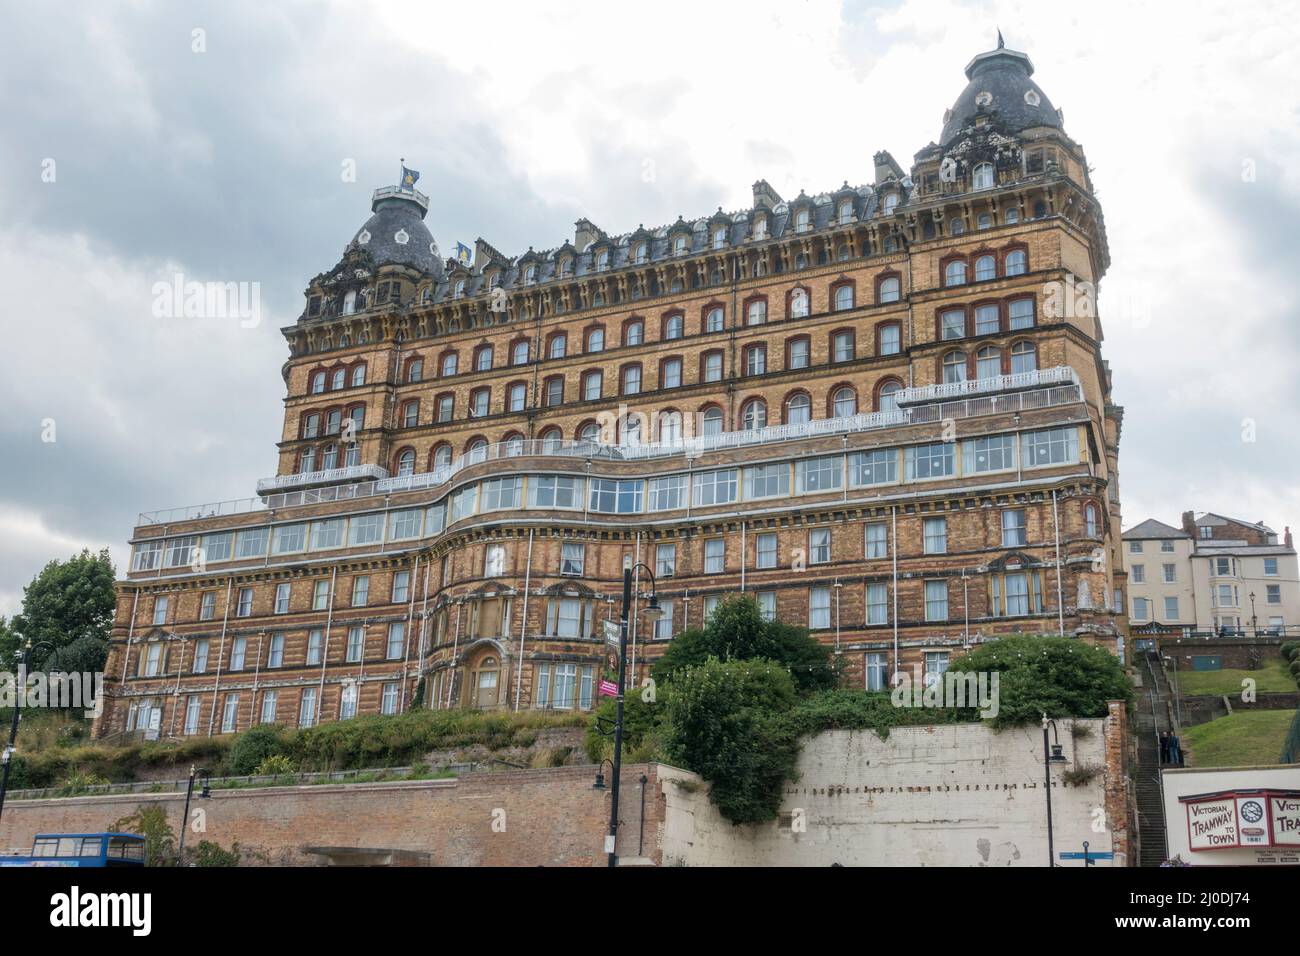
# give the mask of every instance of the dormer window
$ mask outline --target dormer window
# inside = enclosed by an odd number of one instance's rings
[[[686,237],[679,234],[674,240],[673,248],[674,254],[679,256],[685,254],[687,250]]]
[[[343,304],[343,315],[349,315],[355,313],[356,307],[357,291],[351,290],[345,294]]]
[[[713,237],[713,249],[723,249],[726,243],[727,233],[726,227],[719,227],[714,230]]]
[[[754,220],[752,234],[754,239],[762,239],[766,238],[767,230],[767,222],[765,217],[759,217]]]
[[[640,243],[635,247],[634,254],[634,262],[637,264],[644,264],[647,260],[647,247],[645,243]]]
[[[465,292],[465,279],[460,279],[455,282],[454,289],[454,297],[457,298],[463,297]]]
[[[972,175],[972,188],[977,190],[992,188],[994,184],[994,169],[991,163],[980,163],[975,166]]]
[[[810,210],[805,208],[799,210],[796,215],[796,231],[801,233],[810,230]]]
[[[597,271],[606,271],[609,267],[609,254],[608,250],[602,250],[596,254],[596,267]]]
[[[559,275],[562,277],[566,277],[572,275],[573,266],[571,257],[564,257],[559,264]]]
[[[537,277],[536,266],[531,264],[525,268],[525,283],[532,284],[536,282]]]
[[[839,207],[839,224],[849,224],[853,219],[853,203],[849,200],[844,200]]]
[[[897,193],[891,192],[885,195],[883,201],[882,210],[885,215],[893,214],[897,206],[899,198]]]

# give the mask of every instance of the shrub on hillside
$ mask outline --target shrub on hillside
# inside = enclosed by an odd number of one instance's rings
[[[229,754],[229,769],[231,774],[238,776],[250,775],[258,772],[258,767],[270,757],[283,755],[285,748],[283,731],[278,725],[262,724],[253,727],[236,736]]]

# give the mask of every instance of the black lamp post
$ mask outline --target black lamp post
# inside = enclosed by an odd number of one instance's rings
[[[626,657],[629,623],[629,615],[633,594],[633,572],[638,568],[644,569],[650,579],[651,589],[649,593],[647,606],[642,613],[645,618],[653,623],[663,614],[658,602],[653,571],[644,562],[624,568],[623,592],[620,629],[615,726],[614,731],[614,751],[612,763],[611,812],[606,845],[609,867],[617,867],[616,845],[620,788],[621,756],[625,697]]]
[[[1252,632],[1253,636],[1258,637],[1256,610],[1255,604],[1256,596],[1252,590],[1249,595],[1252,611],[1251,619],[1252,623]]]
[[[1054,720],[1049,720],[1045,712],[1042,716],[1043,745],[1045,778],[1045,785],[1047,805],[1047,824],[1049,851],[1049,867],[1055,867],[1055,860],[1052,815],[1051,782],[1050,766],[1054,763],[1063,763],[1068,762],[1063,754],[1056,725]],[[1048,730],[1050,724],[1055,742],[1051,744],[1049,753],[1049,745]]]
[[[36,646],[45,645],[54,650],[54,646],[49,641],[40,641],[33,645],[29,638],[22,648],[14,652],[14,659],[17,666],[14,689],[14,703],[8,743],[0,755],[0,763],[4,764],[0,776],[0,815],[2,817],[12,757],[15,751],[16,737],[20,721],[20,711],[25,689],[26,670],[29,665],[32,651]]]
[[[196,778],[203,779],[199,798],[206,799],[211,796],[210,777],[209,770],[202,768],[197,768],[192,765],[189,776],[178,850],[178,865],[184,866],[184,851],[186,834],[189,824],[189,809]]]
[[[604,759],[598,766],[595,782],[593,784],[593,789],[604,791],[606,787],[604,768],[606,764],[610,765],[612,772],[613,764],[609,759]]]

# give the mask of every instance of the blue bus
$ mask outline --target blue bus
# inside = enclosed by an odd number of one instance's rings
[[[126,867],[143,866],[145,862],[145,837],[133,834],[104,832],[100,833],[36,834],[30,854],[26,856],[0,857],[0,867]]]

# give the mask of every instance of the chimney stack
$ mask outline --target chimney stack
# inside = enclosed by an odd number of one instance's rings
[[[1185,532],[1193,538],[1197,538],[1197,533],[1193,511],[1185,511],[1182,515],[1182,527]]]
[[[1292,548],[1294,547],[1292,534],[1288,525],[1284,530],[1284,543],[1287,548]]]

